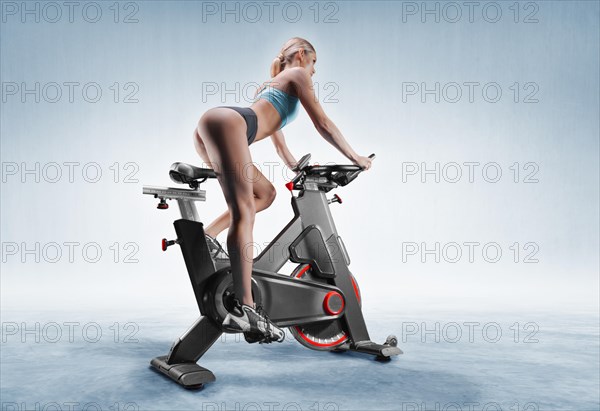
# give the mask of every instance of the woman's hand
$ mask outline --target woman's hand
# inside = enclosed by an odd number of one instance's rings
[[[368,170],[371,166],[372,161],[369,157],[359,156],[354,160],[352,160],[354,164],[359,166],[365,170]]]

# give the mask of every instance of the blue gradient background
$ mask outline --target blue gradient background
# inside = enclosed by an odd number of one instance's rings
[[[314,11],[304,4],[298,23],[288,23],[276,7],[272,24],[265,13],[257,24],[208,14],[202,23],[202,2],[141,2],[133,24],[113,23],[114,13],[105,2],[99,23],[87,23],[76,10],[72,24],[65,14],[58,23],[20,23],[20,16],[6,15],[2,28],[2,82],[32,83],[97,82],[104,94],[98,103],[86,103],[79,93],[70,104],[65,94],[58,103],[20,101],[20,96],[8,96],[2,107],[2,162],[33,163],[98,162],[104,174],[97,184],[86,183],[79,174],[70,184],[65,173],[58,183],[34,182],[33,177],[7,176],[2,186],[2,242],[98,242],[107,257],[92,265],[79,257],[71,265],[65,256],[57,263],[21,263],[19,256],[8,256],[2,270],[2,302],[7,306],[18,306],[29,296],[41,304],[78,300],[93,288],[89,301],[109,295],[132,301],[160,289],[166,274],[184,268],[178,253],[157,253],[157,240],[171,232],[170,222],[178,212],[156,213],[151,200],[140,196],[141,184],[170,185],[166,172],[172,161],[200,162],[190,138],[199,116],[211,106],[226,104],[248,106],[255,84],[268,80],[269,63],[286,39],[296,34],[313,42],[319,55],[314,80],[324,108],[359,154],[377,153],[373,169],[351,186],[338,191],[346,203],[333,211],[353,259],[353,270],[360,276],[366,294],[455,303],[465,298],[496,304],[555,305],[555,301],[598,307],[598,2],[541,2],[535,16],[537,23],[515,23],[508,3],[502,3],[502,19],[488,24],[477,11],[471,24],[465,11],[457,23],[421,21],[420,15],[402,17],[403,3],[339,2],[337,11],[321,3],[319,21],[331,13],[338,23],[315,23]],[[479,252],[474,263],[468,263],[465,254],[459,263],[421,263],[417,255],[400,263],[399,243],[499,242],[504,253],[499,263],[486,263]],[[499,183],[486,183],[479,173],[471,184],[465,174],[458,183],[421,183],[418,174],[401,183],[400,162],[461,163],[469,161],[501,164],[503,175]],[[402,82],[433,83],[497,82],[504,94],[497,104],[483,101],[480,86],[472,104],[465,94],[458,103],[422,101],[419,95],[402,100]],[[297,158],[309,151],[317,162],[348,162],[318,135],[303,109],[298,119],[284,130],[289,146]],[[262,245],[274,236],[291,215],[280,164],[269,177],[280,192],[275,204],[256,218],[255,241]],[[139,243],[138,264],[114,264],[108,248],[114,241]],[[205,223],[226,208],[217,182],[206,183],[209,201],[200,207]],[[538,163],[537,184],[513,183],[509,167],[514,163]],[[513,263],[510,244],[538,243],[537,264]],[[537,103],[514,103],[511,84],[538,83]],[[279,161],[269,140],[251,147],[254,161],[267,173],[266,161]],[[138,83],[137,103],[114,103],[110,85],[120,83],[122,101],[126,82]],[[114,183],[110,165],[119,161],[122,177],[132,171],[139,184]],[[171,275],[178,294],[187,289],[185,275]],[[203,94],[203,83],[220,87],[217,95]],[[220,91],[237,87],[241,92],[221,96]],[[522,6],[520,20],[533,11]],[[137,168],[123,169],[126,162],[136,162]],[[133,9],[122,9],[120,19]],[[531,90],[521,90],[520,99]]]
[[[597,312],[599,281],[599,3],[595,1],[537,1],[536,23],[523,23],[525,3],[520,3],[520,21],[515,24],[510,2],[501,2],[502,18],[495,24],[484,20],[479,7],[470,23],[465,10],[456,24],[413,15],[402,18],[403,2],[338,2],[334,8],[321,3],[318,23],[308,2],[301,5],[302,16],[295,24],[283,18],[279,6],[271,23],[265,13],[257,23],[210,15],[203,22],[201,2],[138,2],[137,23],[114,23],[110,3],[102,3],[103,19],[91,25],[76,11],[73,24],[64,16],[55,24],[7,15],[0,29],[2,83],[97,82],[104,92],[98,103],[86,103],[79,93],[71,104],[64,95],[59,103],[20,101],[20,96],[7,96],[1,107],[1,163],[68,163],[100,163],[104,175],[96,184],[84,182],[79,172],[71,184],[65,174],[57,184],[3,175],[1,202],[2,243],[98,242],[104,254],[98,263],[84,262],[79,249],[72,264],[65,254],[58,263],[21,261],[19,256],[6,256],[1,275],[1,307],[4,313],[16,311],[88,310],[93,313],[176,310],[194,315],[196,309],[179,250],[159,251],[159,239],[175,236],[170,222],[179,217],[174,203],[168,212],[157,212],[154,201],[141,195],[142,185],[172,185],[166,172],[173,161],[200,163],[192,142],[192,132],[203,111],[220,104],[249,106],[254,84],[268,80],[270,63],[288,37],[305,36],[317,49],[315,82],[325,111],[360,155],[377,154],[372,169],[347,187],[337,190],[345,203],[331,206],[338,227],[352,258],[351,270],[357,276],[367,308],[404,313],[429,309],[529,313],[540,310],[549,318],[572,311]],[[415,256],[402,263],[401,242],[461,242],[500,243],[504,255],[498,263],[486,263],[479,252],[473,264],[464,255],[459,263],[421,261]],[[418,175],[402,181],[401,163],[498,162],[504,172],[499,183],[486,183],[479,172],[474,182],[421,182]],[[422,101],[418,95],[402,101],[402,84],[408,82],[433,84],[455,82],[499,83],[504,94],[496,104],[483,101],[480,86],[472,104],[464,95],[458,103]],[[297,158],[308,152],[316,162],[349,162],[317,134],[303,109],[297,120],[284,129],[289,147]],[[292,216],[281,165],[269,176],[279,193],[273,206],[257,216],[254,235],[259,245],[269,241]],[[200,216],[206,224],[226,208],[216,180],[204,184],[209,201],[200,205]],[[537,183],[514,183],[509,168],[514,162],[538,164]],[[114,83],[130,82],[138,84],[137,103],[115,103],[109,87]],[[537,242],[539,263],[513,262],[510,244]],[[266,140],[251,146],[252,157],[260,165],[279,160],[271,143]],[[207,95],[202,87],[214,83],[232,90],[238,83],[240,93]],[[136,263],[123,264],[124,242],[137,243]],[[527,81],[538,84],[537,103],[522,103]],[[515,104],[510,86],[517,81],[521,86],[520,101]],[[116,241],[122,245],[118,264],[109,248]],[[110,165],[120,163],[120,181],[114,183]],[[337,22],[323,23],[323,18],[334,10]],[[129,170],[138,182],[122,182]],[[135,169],[124,169],[125,163],[136,163]]]

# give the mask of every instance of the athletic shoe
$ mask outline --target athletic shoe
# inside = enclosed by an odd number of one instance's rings
[[[285,332],[272,323],[264,311],[260,306],[255,309],[245,304],[242,305],[237,299],[234,299],[234,307],[227,315],[224,320],[222,325],[224,330],[231,332],[243,332],[247,342],[251,343],[258,342],[264,343],[277,342],[282,342],[285,337]]]
[[[206,241],[208,246],[209,252],[213,260],[220,259],[229,259],[229,257],[219,242],[214,238],[207,234],[205,234]]]

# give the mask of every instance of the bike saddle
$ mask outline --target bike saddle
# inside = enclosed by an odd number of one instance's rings
[[[172,164],[169,174],[171,180],[177,183],[186,184],[194,184],[199,182],[196,180],[211,178],[217,178],[216,174],[213,169],[201,168],[185,163],[177,162]]]

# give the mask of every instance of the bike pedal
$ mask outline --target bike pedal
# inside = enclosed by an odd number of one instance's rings
[[[263,335],[250,333],[244,333],[244,337],[247,343],[251,344],[256,343],[264,343],[262,342],[266,339],[265,338]]]
[[[244,336],[246,341],[251,344],[255,343],[264,344],[270,344],[274,342],[282,342],[278,340],[273,338],[266,337],[262,334],[244,333]]]

